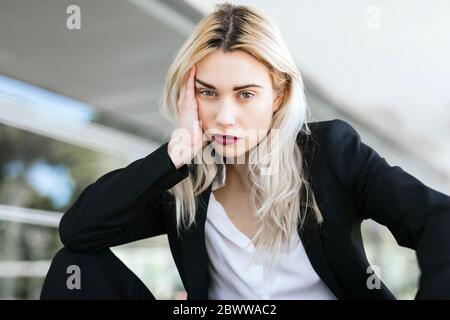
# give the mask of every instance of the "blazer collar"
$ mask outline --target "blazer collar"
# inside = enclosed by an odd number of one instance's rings
[[[205,240],[205,223],[212,184],[199,196],[199,201],[196,214],[196,224],[184,232],[181,244],[181,248],[185,285],[189,300],[208,299],[208,261]],[[313,224],[306,224],[304,228],[299,229],[299,234],[308,257],[315,271],[338,299],[344,299],[344,294],[334,275],[326,255],[323,244],[323,236],[321,230]]]

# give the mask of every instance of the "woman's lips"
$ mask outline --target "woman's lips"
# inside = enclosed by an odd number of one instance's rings
[[[236,143],[240,138],[235,136],[225,135],[213,135],[211,140],[221,144],[224,145],[230,145]]]

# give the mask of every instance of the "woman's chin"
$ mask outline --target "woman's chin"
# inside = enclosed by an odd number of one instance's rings
[[[235,145],[224,145],[214,144],[214,149],[217,155],[221,157],[226,158],[228,163],[230,163],[228,161],[232,161],[231,163],[235,163],[238,157],[239,158],[244,158],[244,156],[246,152],[246,150]]]

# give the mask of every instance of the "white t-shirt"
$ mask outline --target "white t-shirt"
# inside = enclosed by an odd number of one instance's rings
[[[249,264],[256,248],[249,238],[237,228],[229,218],[224,208],[211,192],[205,227],[205,239],[208,258],[209,286],[208,290],[209,298],[213,300],[222,299],[313,299],[322,300],[337,299],[316,273],[307,256],[298,233],[294,233],[289,252],[287,246],[284,244],[271,272],[269,273],[268,262],[271,256],[271,252],[264,252],[261,259]],[[219,164],[219,171],[212,187],[213,191],[224,186],[226,177],[226,166]]]

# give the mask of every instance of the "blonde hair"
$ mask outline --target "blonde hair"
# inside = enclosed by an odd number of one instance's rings
[[[214,50],[220,49],[226,52],[241,50],[251,55],[267,67],[275,90],[282,93],[279,102],[279,108],[274,114],[271,129],[276,128],[278,132],[276,138],[272,138],[271,132],[255,147],[249,151],[249,160],[247,166],[248,177],[251,187],[251,203],[261,224],[260,228],[252,240],[256,241],[256,251],[254,257],[258,256],[263,248],[269,248],[272,254],[271,268],[280,251],[282,242],[288,240],[288,249],[291,238],[303,225],[310,207],[313,211],[317,222],[321,223],[323,219],[305,175],[302,164],[302,154],[296,140],[300,132],[311,134],[306,119],[310,116],[304,95],[302,77],[276,26],[264,15],[251,7],[226,3],[217,4],[215,10],[203,18],[177,54],[167,74],[161,108],[162,114],[176,124],[178,120],[177,104],[181,85],[185,79],[190,68],[199,61]],[[182,227],[189,228],[195,221],[195,214],[199,195],[208,188],[213,181],[219,169],[218,164],[206,161],[204,152],[199,152],[188,166],[190,170],[195,166],[196,171],[168,191],[175,197],[177,229],[179,234]],[[277,174],[265,175],[261,174],[263,169]]]

